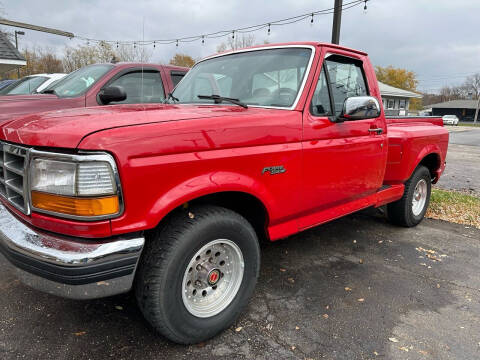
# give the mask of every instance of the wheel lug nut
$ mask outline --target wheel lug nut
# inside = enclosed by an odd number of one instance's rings
[[[200,287],[202,284],[203,283],[199,280],[196,280],[195,283],[196,286]]]
[[[203,270],[202,269],[202,267],[200,264],[196,266],[196,270],[199,271]]]

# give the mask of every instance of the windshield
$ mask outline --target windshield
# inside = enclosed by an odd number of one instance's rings
[[[38,76],[33,77],[26,77],[15,83],[9,86],[2,91],[2,95],[19,95],[30,94],[34,93],[37,88],[46,81],[48,80],[48,77]]]
[[[52,92],[61,97],[75,97],[81,95],[99,80],[106,73],[114,67],[111,65],[92,65],[77,70],[71,73],[60,80],[49,86],[41,92],[44,93]]]
[[[292,48],[267,49],[236,53],[208,59],[199,63],[191,70],[185,76],[175,89],[173,95],[176,103],[210,104],[214,103],[214,99],[200,99],[197,95],[217,95],[237,99],[248,105],[279,107],[288,108],[294,104],[301,86],[312,53],[311,49],[305,48]]]

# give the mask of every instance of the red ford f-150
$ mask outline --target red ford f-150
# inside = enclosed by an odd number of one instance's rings
[[[163,101],[189,69],[175,66],[134,63],[119,63],[115,64],[98,64],[87,66],[71,73],[62,79],[43,90],[40,94],[0,96],[0,124],[15,117],[35,113],[63,109],[87,107],[114,104],[157,103]]]
[[[143,315],[161,334],[178,343],[194,343],[210,338],[233,323],[254,291],[260,265],[259,239],[276,240],[365,208],[386,205],[389,219],[397,225],[411,227],[420,223],[428,207],[431,188],[444,171],[449,136],[440,118],[385,118],[373,67],[365,53],[330,44],[312,43],[292,43],[261,46],[213,56],[198,62],[180,82],[165,104],[123,105],[60,111],[30,115],[10,121],[1,127],[0,208],[0,251],[26,284],[49,293],[77,299],[98,298],[134,290]]]

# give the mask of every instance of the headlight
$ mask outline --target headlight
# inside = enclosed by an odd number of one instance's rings
[[[30,171],[31,207],[35,210],[61,216],[91,220],[113,217],[121,212],[120,190],[117,185],[115,173],[116,173],[115,163],[112,157],[106,154],[97,155],[54,155],[46,153],[33,152],[30,164]]]

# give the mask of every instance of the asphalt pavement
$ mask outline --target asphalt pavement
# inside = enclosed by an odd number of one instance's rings
[[[378,211],[370,210],[335,221],[284,240],[262,246],[262,269],[255,294],[249,306],[234,326],[206,343],[186,347],[173,344],[156,335],[143,319],[130,294],[100,300],[80,302],[58,298],[35,291],[21,284],[9,273],[3,272],[0,281],[0,359],[7,359],[248,359],[480,359],[480,245],[480,230],[439,221],[427,220],[414,229],[399,228],[388,224]],[[0,268],[5,264],[2,258]]]
[[[445,171],[437,185],[440,188],[455,190],[466,192],[480,197],[480,128],[446,126],[450,133],[450,142],[446,160],[447,164]]]

